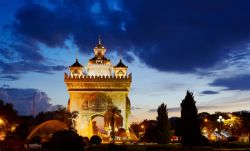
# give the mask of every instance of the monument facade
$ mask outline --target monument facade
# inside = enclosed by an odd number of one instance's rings
[[[76,130],[80,135],[90,137],[94,134],[93,129],[92,120],[97,116],[103,116],[109,108],[114,106],[118,108],[122,117],[122,128],[128,131],[128,119],[130,112],[130,101],[128,96],[130,89],[132,78],[131,73],[127,75],[127,66],[125,66],[121,59],[117,65],[113,66],[110,60],[105,57],[106,49],[102,44],[99,37],[99,42],[94,49],[94,57],[88,60],[88,64],[84,66],[80,64],[77,57],[75,63],[70,66],[69,67],[70,74],[65,73],[64,77],[64,81],[66,85],[69,94],[68,109],[71,112],[76,111],[78,112],[78,116],[76,120]]]

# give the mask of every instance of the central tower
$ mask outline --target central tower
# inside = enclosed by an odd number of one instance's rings
[[[131,74],[127,75],[127,66],[125,66],[121,59],[117,65],[113,66],[110,60],[105,57],[106,49],[101,43],[100,37],[99,41],[96,47],[94,47],[94,58],[89,59],[88,63],[85,67],[78,62],[78,59],[76,59],[75,63],[69,66],[70,74],[65,73],[64,77],[64,81],[66,85],[69,95],[68,108],[70,112],[74,111],[78,111],[78,116],[76,120],[76,127],[77,131],[80,135],[85,136],[91,137],[94,133],[92,123],[92,119],[97,116],[103,116],[110,107],[113,106],[117,107],[120,111],[120,115],[122,116],[122,128],[128,131],[128,117],[130,113],[130,101],[128,96],[130,89],[132,78]]]

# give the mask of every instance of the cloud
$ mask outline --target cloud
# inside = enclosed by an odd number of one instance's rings
[[[168,112],[176,112],[181,110],[181,108],[179,107],[175,107],[173,108],[167,108]],[[157,109],[149,109],[148,112],[157,112]]]
[[[19,79],[19,77],[14,75],[3,75],[5,76],[0,76],[0,80],[9,81],[14,81]]]
[[[82,50],[88,50],[92,48],[95,43],[98,34],[102,35],[104,43],[112,50],[122,50],[125,58],[132,59],[126,50],[133,51],[141,60],[149,66],[163,71],[186,72],[194,72],[198,68],[205,68],[212,67],[223,60],[227,59],[229,53],[234,47],[246,44],[250,34],[250,23],[249,19],[250,15],[249,2],[245,1],[238,2],[230,1],[215,1],[191,3],[187,3],[184,1],[162,1],[153,3],[149,1],[122,1],[116,2],[108,0],[104,1],[78,1],[72,2],[66,1],[54,2],[48,1],[48,4],[27,3],[15,13],[16,22],[13,26],[15,32],[35,41],[41,42],[51,47],[63,46],[66,39],[71,35],[76,43]]]
[[[60,65],[49,65],[37,62],[27,61],[21,61],[8,63],[1,61],[0,62],[0,72],[2,75],[1,77],[0,75],[0,80],[9,80],[13,81],[14,80],[18,80],[20,76],[18,75],[20,74],[28,72],[35,72],[42,73],[51,74],[55,71],[58,71],[65,70],[67,67]]]
[[[143,108],[139,107],[133,107],[132,105],[131,110],[139,110]]]
[[[206,90],[201,92],[200,93],[200,94],[204,94],[208,95],[219,94],[219,92],[217,91]]]
[[[28,89],[14,88],[10,88],[5,86],[0,88],[0,99],[1,99],[6,102],[12,103],[14,107],[18,112],[21,115],[28,115],[32,114],[33,110],[33,104],[35,113],[38,113],[42,111],[48,111],[53,109],[54,107],[50,102],[51,100],[46,93],[36,89]]]
[[[20,59],[19,61],[28,61],[42,65],[36,65],[37,69],[32,68],[31,71],[50,68],[57,69],[43,63],[47,61],[39,48],[40,43],[44,44],[50,48],[65,47],[65,43],[69,38],[82,51],[90,53],[92,49],[97,42],[98,35],[102,35],[104,46],[108,47],[108,51],[119,51],[128,62],[133,61],[133,54],[140,58],[140,60],[148,66],[162,71],[166,71],[184,73],[192,73],[197,72],[201,69],[208,72],[206,69],[210,69],[226,60],[230,59],[230,53],[236,49],[245,47],[249,43],[250,33],[250,11],[249,7],[250,2],[246,1],[215,1],[191,3],[184,1],[158,1],[153,3],[150,1],[115,1],[111,0],[85,1],[48,1],[44,2],[34,1],[28,1],[21,7],[16,10],[13,22],[9,23],[6,29],[11,31],[11,44],[0,45],[1,50],[0,55],[9,61],[13,55]],[[236,59],[242,59],[244,56],[239,55]],[[9,50],[15,50],[14,54]]]
[[[209,84],[212,86],[219,86],[226,87],[226,90],[250,90],[250,84],[249,86],[250,79],[250,75],[239,75],[237,76],[225,78],[220,78],[215,80],[211,83]]]

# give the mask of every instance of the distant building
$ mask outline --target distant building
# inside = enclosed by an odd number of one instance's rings
[[[109,107],[114,106],[118,107],[121,112],[122,117],[123,121],[122,127],[128,131],[128,117],[130,113],[130,101],[128,95],[130,88],[132,78],[131,74],[127,75],[127,66],[125,66],[121,59],[117,65],[113,66],[110,60],[105,57],[106,49],[101,43],[100,37],[99,42],[94,49],[94,57],[88,60],[88,64],[84,66],[80,64],[77,57],[75,63],[69,66],[70,74],[65,73],[64,77],[64,81],[66,85],[69,95],[68,107],[69,111],[78,111],[78,117],[76,120],[76,128],[79,134],[83,136],[92,137],[90,136],[97,132],[93,132],[92,120],[97,116],[103,116]]]
[[[238,141],[241,142],[247,142],[248,144],[249,140],[249,134],[247,133],[243,133],[239,136]]]

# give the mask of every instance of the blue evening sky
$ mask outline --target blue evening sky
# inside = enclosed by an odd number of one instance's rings
[[[121,55],[133,77],[130,95],[132,108],[131,121],[140,120],[147,118],[155,118],[157,107],[163,102],[167,104],[169,111],[169,116],[180,116],[180,104],[185,95],[187,90],[192,91],[200,112],[204,111],[212,113],[216,111],[232,111],[249,110],[250,104],[250,49],[249,45],[250,39],[250,2],[244,1],[223,0],[191,1],[129,0],[26,0],[22,1],[16,0],[0,0],[0,84],[3,90],[13,88],[20,90],[30,88],[45,92],[48,96],[50,102],[54,105],[60,104],[66,106],[69,97],[63,80],[64,72],[68,72],[68,66],[75,61],[76,51],[79,51],[79,59],[81,64],[86,65],[88,61],[93,55],[93,49],[98,40],[98,35],[101,35],[103,44],[108,49],[106,54],[114,66]]]

